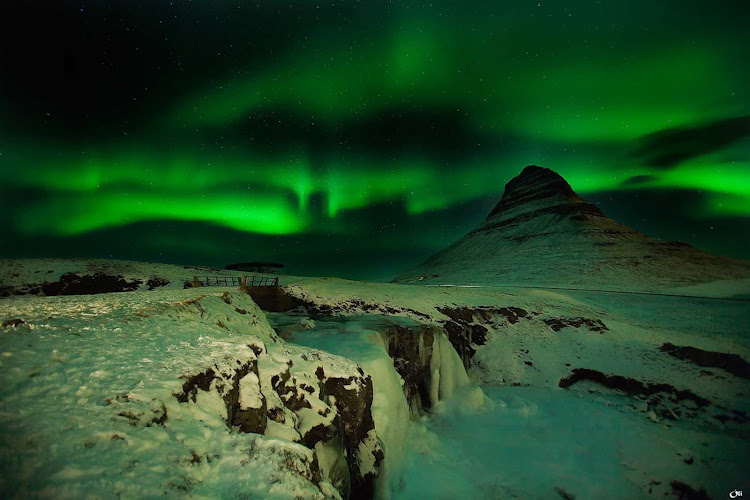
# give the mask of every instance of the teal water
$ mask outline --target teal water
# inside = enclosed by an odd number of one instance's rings
[[[643,417],[625,414],[602,403],[561,390],[517,387],[492,387],[484,386],[483,390],[493,404],[481,411],[469,412],[449,408],[425,421],[425,430],[414,436],[415,444],[426,438],[425,444],[412,447],[403,471],[403,488],[393,496],[402,499],[433,498],[538,498],[543,496],[558,497],[554,487],[562,488],[580,498],[642,498],[644,493],[625,478],[621,452],[624,447],[644,447],[648,445],[643,429]],[[437,438],[430,441],[429,432]]]

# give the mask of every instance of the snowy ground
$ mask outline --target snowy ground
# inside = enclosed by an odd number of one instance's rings
[[[283,439],[232,431],[226,426],[224,401],[214,392],[197,391],[195,403],[183,404],[175,396],[183,390],[184,376],[211,367],[232,372],[241,360],[255,360],[259,348],[285,359],[313,356],[309,350],[283,348],[275,343],[275,334],[248,295],[237,292],[225,295],[226,290],[189,289],[63,297],[24,297],[1,300],[2,319],[23,318],[24,324],[2,328],[0,343],[0,478],[0,497],[101,498],[136,498],[183,495],[198,498],[234,497],[239,494],[272,498],[322,498],[338,496],[329,483],[315,481],[311,470],[312,450]],[[324,361],[326,369],[337,368],[347,373],[356,369],[353,363],[328,357]]]
[[[185,281],[191,281],[194,276],[239,276],[249,274],[237,271],[231,271],[202,266],[180,266],[167,264],[98,259],[0,259],[0,287],[20,287],[40,283],[57,281],[64,273],[76,273],[82,275],[89,275],[100,273],[123,276],[127,281],[135,279],[143,281],[139,289],[144,290],[148,289],[148,279],[153,278],[160,278],[169,283],[158,287],[170,289],[183,289]]]
[[[387,485],[392,499],[445,498],[533,498],[569,494],[577,498],[674,498],[673,482],[689,485],[696,491],[704,489],[714,498],[718,498],[742,484],[750,452],[747,432],[726,427],[722,423],[690,420],[665,420],[645,411],[645,402],[590,386],[590,391],[567,391],[553,386],[553,381],[520,372],[513,374],[513,383],[531,384],[539,387],[510,386],[500,381],[482,387],[489,400],[485,405],[467,405],[465,398],[454,398],[435,409],[432,414],[398,429],[403,445],[399,452],[399,475],[392,474]],[[384,359],[385,353],[374,330],[379,317],[348,316],[336,322],[319,320],[313,330],[296,332],[289,340],[356,359],[370,372],[379,372],[372,364]],[[629,373],[639,377],[638,369],[650,370],[642,364],[631,367],[633,360],[619,360],[601,349],[600,366],[612,373]],[[667,371],[681,367],[662,367],[657,375],[652,368],[649,376],[686,383]],[[388,409],[400,408],[398,423],[403,425],[407,411],[405,401],[398,405],[389,404]],[[525,345],[541,356],[546,347],[537,345],[527,339]],[[485,374],[475,367],[471,372],[479,379]],[[389,384],[376,378],[376,390]],[[724,386],[706,389],[701,393],[728,389]],[[731,396],[748,399],[745,392]],[[395,400],[398,395],[391,390],[389,397]],[[500,343],[490,343],[487,348],[493,348]],[[488,353],[480,349],[477,356]],[[739,384],[743,392],[748,386]]]
[[[405,462],[403,489],[394,497],[406,499],[431,498],[564,498],[562,491],[578,498],[602,498],[625,499],[671,497],[671,480],[680,480],[690,484],[706,484],[711,498],[722,498],[745,483],[748,454],[747,442],[728,434],[675,426],[669,427],[654,424],[624,409],[628,404],[625,398],[614,396],[602,397],[544,388],[483,386],[484,390],[494,404],[479,412],[454,412],[429,419],[425,429],[416,429],[411,450]]]
[[[327,304],[345,314],[367,314],[371,304],[380,304],[414,320],[438,323],[449,319],[436,308],[520,307],[531,314],[514,322],[500,316],[484,322],[475,317],[473,323],[488,327],[488,342],[477,348],[468,373],[502,409],[504,403],[535,409],[529,414],[507,410],[431,420],[426,430],[415,431],[429,443],[407,458],[402,488],[396,491],[396,498],[422,498],[426,491],[438,498],[477,498],[538,497],[553,494],[555,485],[581,499],[606,494],[618,498],[677,496],[671,483],[684,484],[718,498],[739,487],[750,459],[750,435],[746,416],[750,413],[750,382],[719,367],[707,367],[673,357],[660,349],[665,343],[736,355],[746,361],[750,359],[750,302],[744,300],[519,288],[402,286],[389,284],[368,284],[336,279],[299,278],[292,286],[300,296],[317,304]],[[672,396],[624,397],[622,393],[585,380],[564,391],[557,385],[579,367],[650,384],[663,384],[711,401],[704,409],[687,400],[685,407]],[[585,326],[565,326],[556,332],[547,322],[574,318],[600,320],[607,329],[595,332]],[[736,288],[723,283],[702,287],[714,296],[734,296]],[[434,477],[453,478],[435,483]],[[421,440],[415,438],[413,451]]]
[[[544,289],[435,287],[361,282],[331,278],[282,277],[291,294],[346,317],[337,323],[319,319],[301,324],[291,340],[305,347],[281,342],[250,298],[231,289],[228,304],[221,289],[182,289],[185,277],[218,271],[126,262],[45,260],[0,262],[0,286],[19,286],[57,280],[63,272],[106,272],[144,280],[158,276],[172,283],[156,290],[84,296],[54,297],[24,296],[0,299],[0,321],[23,319],[25,323],[0,329],[0,496],[97,497],[187,496],[197,498],[234,497],[238,492],[257,497],[335,498],[338,494],[326,478],[313,478],[311,450],[293,441],[295,432],[274,425],[265,435],[241,433],[228,429],[219,397],[199,391],[196,403],[182,404],[176,398],[188,374],[258,356],[251,346],[267,348],[269,358],[298,360],[300,378],[314,373],[317,362],[350,374],[360,365],[375,381],[373,418],[392,459],[379,483],[381,495],[396,498],[532,498],[552,495],[675,498],[682,483],[719,499],[741,484],[750,455],[746,417],[750,412],[750,381],[719,367],[704,367],[661,350],[665,343],[750,358],[750,301]],[[459,394],[419,421],[404,420],[399,380],[376,333],[380,316],[401,317],[404,324],[424,323],[442,325],[451,320],[445,309],[468,309],[470,326],[487,328],[487,342],[476,347],[468,372],[489,398],[480,410]],[[711,402],[701,409],[664,397],[656,404],[651,396],[630,396],[587,380],[562,390],[557,386],[579,368],[650,384],[663,384]],[[685,294],[738,297],[736,284],[720,283],[687,290]],[[527,315],[511,320],[506,308],[521,308]],[[576,323],[577,318],[607,326],[602,330]],[[495,311],[482,318],[470,312],[482,308]],[[314,357],[321,360],[305,366],[300,356]]]

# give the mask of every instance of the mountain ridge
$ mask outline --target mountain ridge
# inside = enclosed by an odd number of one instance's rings
[[[541,286],[568,286],[653,291],[720,280],[730,280],[750,277],[750,262],[717,256],[695,249],[687,243],[664,241],[652,238],[609,218],[597,207],[576,194],[564,178],[551,169],[530,165],[507,183],[500,201],[480,224],[460,239],[432,256],[419,266],[396,277],[395,282],[421,282],[445,284],[511,284]]]

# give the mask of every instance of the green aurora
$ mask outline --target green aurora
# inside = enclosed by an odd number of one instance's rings
[[[0,127],[0,207],[3,211],[0,256],[102,256],[219,265],[240,260],[280,260],[297,273],[322,273],[369,278],[385,276],[407,268],[475,226],[501,197],[505,183],[529,163],[556,169],[579,192],[620,221],[656,237],[683,240],[708,251],[750,259],[750,42],[742,2],[609,1],[321,3],[235,2],[52,2],[43,14],[18,5],[2,7],[4,41]],[[40,48],[8,39],[20,27],[42,42]]]

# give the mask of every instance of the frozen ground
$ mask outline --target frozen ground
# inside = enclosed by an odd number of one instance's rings
[[[356,366],[349,361],[276,345],[275,334],[248,295],[222,290],[190,289],[106,294],[91,296],[10,298],[0,301],[2,319],[23,319],[24,324],[3,327],[0,342],[0,497],[96,498],[178,496],[197,498],[233,497],[239,494],[272,498],[338,498],[333,486],[315,478],[312,451],[300,444],[281,439],[233,431],[225,423],[227,408],[216,391],[195,391],[195,402],[180,402],[176,396],[184,391],[185,376],[209,368],[234,374],[240,364],[256,360],[268,347],[268,358],[287,360],[314,359],[310,371],[322,364],[328,372],[354,373]]]
[[[97,273],[120,276],[128,281],[137,280],[141,282],[137,289],[142,290],[149,290],[149,279],[159,278],[156,289],[183,289],[186,281],[191,281],[194,276],[240,276],[246,273],[201,266],[182,266],[158,263],[97,259],[51,259],[0,259],[0,289],[7,287],[15,288],[57,281],[65,273],[75,273],[81,275],[93,275]]]
[[[750,359],[750,301],[661,295],[502,287],[433,287],[359,283],[345,280],[301,278],[291,287],[304,299],[329,306],[339,314],[367,314],[376,303],[418,321],[437,323],[450,321],[439,309],[469,310],[470,323],[488,328],[486,344],[477,346],[468,373],[494,401],[508,401],[511,410],[499,406],[487,413],[429,420],[426,434],[428,444],[418,454],[407,457],[402,490],[396,494],[415,499],[428,490],[438,498],[537,497],[553,494],[555,485],[580,498],[591,498],[613,484],[609,497],[632,498],[631,492],[656,498],[678,496],[671,483],[689,485],[695,492],[705,488],[712,497],[720,497],[738,486],[750,460],[750,444],[746,418],[750,410],[750,384],[746,375],[733,374],[720,366],[704,366],[669,354],[662,349],[666,343]],[[584,380],[563,391],[558,384],[580,368],[653,386],[661,384],[711,401],[705,408],[670,394],[624,396],[622,391]],[[497,314],[485,320],[476,313],[483,308],[499,310],[513,306],[530,313],[514,321]],[[575,318],[597,320],[607,327],[602,331],[566,322]],[[722,283],[708,287],[714,296],[735,295],[735,288]],[[511,411],[515,406],[534,408],[533,414]],[[429,480],[435,477],[453,478],[442,483]],[[505,467],[517,473],[505,474]]]
[[[664,498],[672,493],[671,480],[680,479],[689,483],[709,484],[708,492],[712,498],[721,498],[744,483],[748,456],[747,442],[728,434],[656,425],[622,408],[629,404],[624,398],[615,396],[601,397],[555,389],[483,386],[484,390],[494,404],[479,412],[444,412],[427,421],[425,430],[416,430],[404,470],[404,482],[394,498],[412,499],[425,498],[564,498],[563,491],[576,498],[611,498],[615,499]]]
[[[664,421],[637,410],[631,398],[590,387],[590,391],[568,391],[558,388],[486,385],[482,388],[490,400],[481,405],[468,405],[466,398],[454,397],[433,409],[432,414],[399,428],[403,450],[399,450],[399,474],[392,474],[387,486],[393,499],[512,498],[572,497],[579,498],[673,498],[680,484],[689,485],[697,492],[704,488],[712,498],[719,498],[743,483],[750,452],[747,433],[687,420]],[[315,327],[295,334],[288,340],[355,359],[370,372],[379,371],[373,364],[387,358],[377,331],[380,317],[349,316],[335,321],[318,319]],[[395,406],[402,409],[394,414],[402,424],[407,411],[405,401]],[[380,397],[404,399],[400,392],[392,390]],[[376,376],[376,390],[390,385]],[[391,368],[384,376],[397,377]],[[616,368],[620,363],[614,362],[608,368]],[[276,317],[272,322],[284,321]]]
[[[197,391],[196,403],[181,404],[174,396],[183,389],[184,375],[259,357],[252,346],[265,348],[274,365],[294,358],[297,378],[313,380],[317,365],[355,376],[358,364],[374,381],[373,419],[390,458],[379,481],[380,495],[396,498],[526,498],[551,497],[678,498],[685,486],[718,499],[738,487],[750,460],[750,383],[740,361],[750,360],[750,301],[503,287],[472,288],[366,283],[340,279],[283,277],[288,292],[317,310],[313,320],[293,319],[300,325],[287,343],[280,340],[250,298],[231,289],[229,304],[222,289],[182,289],[184,279],[195,272],[178,266],[98,261],[44,261],[2,261],[0,276],[18,286],[58,279],[61,272],[111,272],[135,279],[164,278],[172,284],[154,290],[67,297],[24,296],[0,299],[0,320],[23,319],[25,323],[0,329],[0,490],[2,496],[63,498],[167,495],[197,498],[235,497],[238,493],[265,498],[337,498],[332,484],[336,455],[317,447],[325,475],[315,478],[311,450],[299,443],[299,430],[311,429],[315,423],[293,415],[294,428],[270,422],[264,435],[228,429],[220,399],[214,391]],[[421,419],[409,419],[398,376],[378,336],[385,315],[401,324],[486,329],[486,337],[469,361],[466,380],[454,351],[438,369],[458,390]],[[633,394],[583,378],[562,390],[559,385],[578,369],[623,378]],[[664,349],[665,344],[730,356],[731,366],[709,361],[708,367]],[[739,298],[736,284],[720,283],[687,290],[686,294]],[[460,390],[480,384],[488,398],[482,408]],[[244,393],[251,406],[257,393]]]

